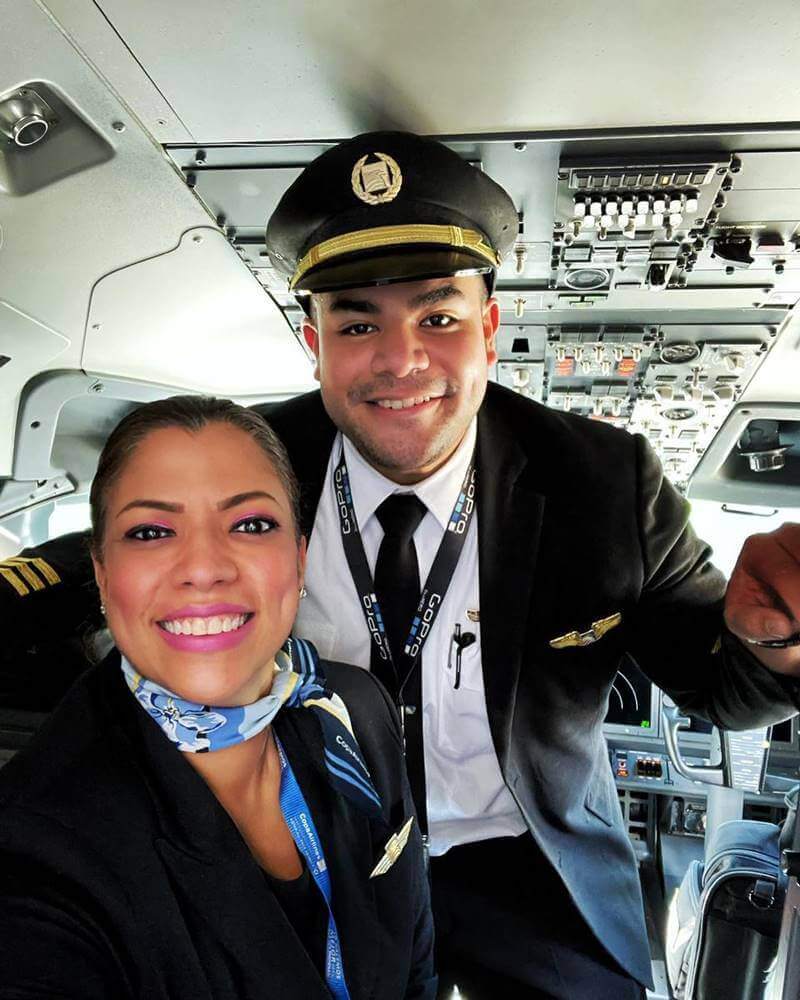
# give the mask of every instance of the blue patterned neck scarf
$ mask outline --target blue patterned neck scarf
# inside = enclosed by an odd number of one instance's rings
[[[290,637],[275,658],[275,674],[270,693],[250,705],[226,707],[207,706],[184,699],[137,672],[125,657],[121,656],[121,667],[129,688],[139,703],[178,749],[185,752],[212,752],[236,745],[259,734],[271,723],[282,707],[311,709],[317,716],[323,732],[325,764],[332,785],[371,817],[379,815],[381,804],[356,739],[346,705],[339,695],[325,688],[325,678],[315,647],[309,642]]]

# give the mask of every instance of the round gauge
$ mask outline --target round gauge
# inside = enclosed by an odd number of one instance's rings
[[[673,407],[663,411],[662,416],[667,419],[673,421],[682,421],[691,419],[696,416],[696,411],[689,407]]]
[[[666,345],[661,348],[660,355],[661,361],[667,364],[687,364],[696,360],[700,355],[700,349],[696,344],[688,343],[674,343]]]
[[[607,286],[610,281],[610,272],[604,268],[592,267],[577,267],[565,273],[564,281],[568,288],[581,291],[587,291],[599,289]]]

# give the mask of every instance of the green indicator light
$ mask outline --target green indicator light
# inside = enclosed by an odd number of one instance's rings
[[[640,728],[650,728],[651,724],[649,720],[643,720],[640,724]]]

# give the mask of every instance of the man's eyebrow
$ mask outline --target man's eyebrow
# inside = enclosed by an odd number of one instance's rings
[[[380,308],[375,302],[368,300],[361,300],[344,297],[336,297],[330,304],[328,308],[330,312],[348,312],[363,313],[371,315],[375,315],[380,313]]]
[[[185,509],[184,505],[155,499],[142,499],[134,499],[127,504],[117,513],[116,518],[129,510],[140,508],[175,513],[183,513]],[[256,490],[236,494],[218,503],[216,508],[220,511],[225,511],[251,500],[258,499],[267,499],[271,500],[280,506],[280,501],[273,495],[265,491]]]
[[[464,299],[464,293],[456,286],[451,284],[436,287],[428,291],[420,293],[409,300],[408,305],[412,308],[417,308],[423,306],[429,306],[450,298],[459,298]]]

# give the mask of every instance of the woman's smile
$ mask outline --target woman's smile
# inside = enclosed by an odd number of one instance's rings
[[[161,631],[161,638],[173,649],[186,652],[201,652],[205,653],[234,648],[247,638],[255,619],[255,614],[248,614],[174,619],[157,622],[157,626]]]

